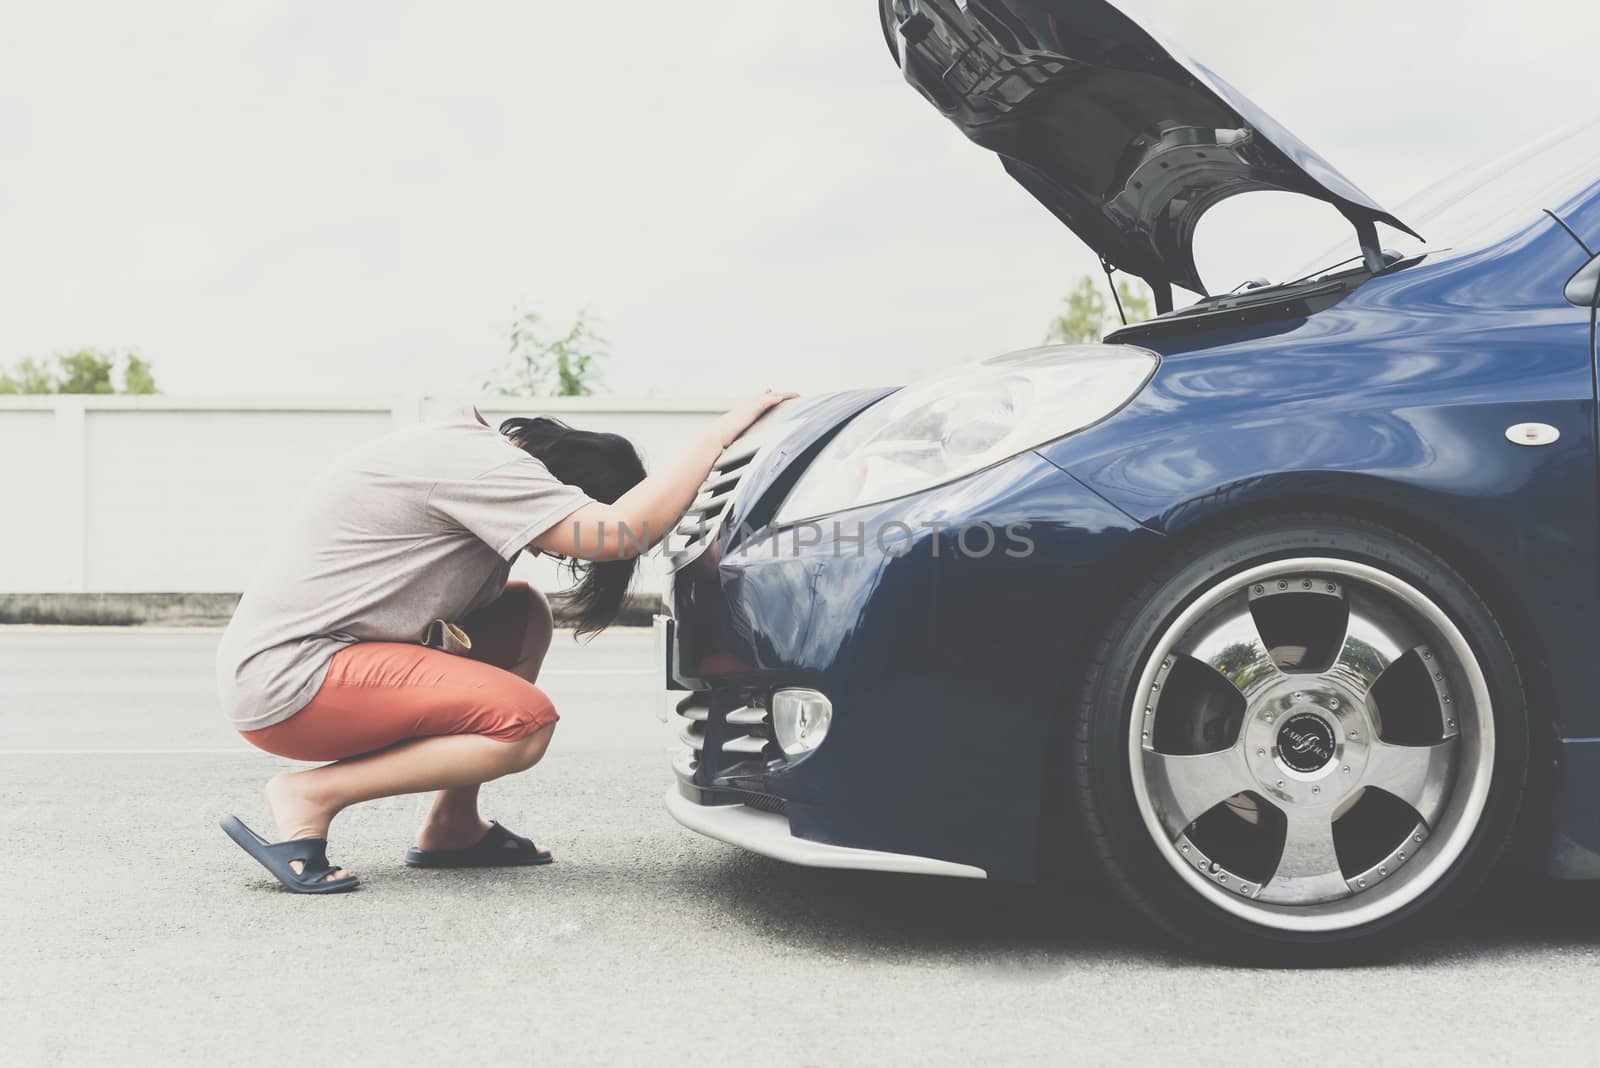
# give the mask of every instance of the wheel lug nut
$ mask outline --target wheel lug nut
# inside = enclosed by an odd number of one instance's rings
[[[1284,788],[1286,784],[1284,780],[1281,779],[1277,781],[1277,786],[1280,788]]]
[[[1353,730],[1349,732],[1349,737],[1352,739],[1359,739],[1359,732]]]
[[[1342,773],[1348,774],[1352,771],[1349,765],[1345,765],[1342,769]]]
[[[1254,588],[1254,592],[1259,595],[1264,593],[1264,586],[1258,585]]]
[[[1280,590],[1287,589],[1289,583],[1285,580],[1280,580],[1278,583],[1278,587]]]
[[[1302,589],[1310,589],[1312,585],[1311,580],[1303,580],[1302,585]]]
[[[1321,790],[1321,786],[1313,786],[1313,794],[1320,794]]]

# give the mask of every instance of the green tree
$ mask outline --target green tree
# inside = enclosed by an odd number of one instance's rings
[[[54,375],[46,365],[34,358],[24,358],[10,371],[0,371],[0,394],[40,394],[56,392]]]
[[[1113,305],[1106,297],[1104,284],[1095,276],[1083,276],[1065,298],[1063,309],[1051,323],[1047,337],[1048,342],[1067,344],[1090,344],[1099,342],[1104,336],[1123,324]],[[1117,283],[1117,292],[1129,324],[1148,320],[1152,314],[1153,302],[1147,288],[1142,284],[1122,280]]]
[[[592,395],[599,382],[599,365],[610,355],[609,342],[595,330],[586,312],[580,312],[569,329],[558,337],[551,334],[544,319],[535,313],[519,311],[510,329],[507,358],[496,374],[483,387],[502,396],[530,397],[541,396],[575,397]]]
[[[1084,344],[1098,342],[1103,336],[1102,328],[1107,312],[1105,296],[1093,277],[1083,276],[1064,300],[1064,309],[1051,324],[1047,340],[1064,344]]]
[[[1148,287],[1142,282],[1132,283],[1125,279],[1117,282],[1117,290],[1128,325],[1147,321],[1154,316],[1153,297]]]
[[[159,393],[151,364],[135,355],[129,353],[123,374],[124,382],[123,393],[131,395],[153,395]]]
[[[0,370],[0,394],[52,394],[107,395],[116,393],[135,394],[154,394],[159,392],[150,362],[130,353],[121,355],[96,349],[81,349],[65,354],[59,354],[48,361],[26,357],[9,370]],[[115,379],[118,363],[122,365],[122,389],[117,388]]]
[[[93,350],[81,350],[57,358],[58,369],[58,383],[56,392],[66,394],[111,394],[115,392],[112,376],[116,361],[113,355]]]

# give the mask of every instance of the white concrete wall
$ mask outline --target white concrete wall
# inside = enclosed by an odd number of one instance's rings
[[[468,402],[423,397],[394,403],[335,403],[53,396],[0,398],[0,593],[239,592],[282,511],[293,502],[301,486],[330,456],[398,426],[435,418]],[[477,403],[491,424],[515,415],[548,414],[585,428],[623,433],[639,446],[649,466],[668,457],[720,407],[582,399],[517,402],[495,397]],[[521,564],[518,574],[548,589],[561,588],[551,563],[539,561]],[[661,572],[654,559],[645,561],[639,589],[655,592]]]

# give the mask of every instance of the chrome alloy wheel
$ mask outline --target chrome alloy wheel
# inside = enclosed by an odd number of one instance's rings
[[[1165,859],[1196,891],[1230,913],[1266,927],[1303,932],[1343,930],[1379,919],[1417,899],[1461,858],[1486,807],[1494,765],[1494,720],[1486,677],[1464,636],[1438,606],[1415,587],[1375,567],[1336,558],[1298,558],[1262,565],[1220,581],[1184,610],[1161,634],[1142,670],[1130,721],[1129,749],[1132,784],[1143,822]]]

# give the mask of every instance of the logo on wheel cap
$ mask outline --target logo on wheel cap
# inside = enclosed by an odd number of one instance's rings
[[[1334,759],[1336,740],[1333,730],[1323,718],[1311,713],[1302,713],[1292,717],[1283,724],[1278,737],[1279,758],[1290,768],[1301,773],[1310,773],[1320,770]]]

